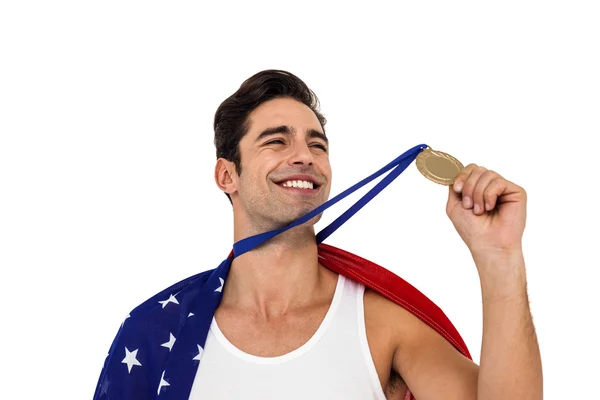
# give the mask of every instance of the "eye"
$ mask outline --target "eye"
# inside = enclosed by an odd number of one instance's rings
[[[266,145],[275,144],[284,144],[284,141],[281,139],[276,139],[269,141],[265,143]]]
[[[327,147],[324,145],[320,143],[313,143],[309,146],[314,147],[316,147],[321,149],[326,152],[327,151]]]

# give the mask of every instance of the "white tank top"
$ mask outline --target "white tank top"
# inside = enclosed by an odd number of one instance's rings
[[[189,400],[219,399],[224,400],[268,400],[272,399],[301,400],[339,399],[352,400],[385,399],[370,352],[366,336],[363,300],[365,286],[339,274],[332,302],[325,317],[316,332],[304,345],[284,355],[275,357],[259,357],[243,352],[226,339],[213,318],[200,364],[192,388]]]

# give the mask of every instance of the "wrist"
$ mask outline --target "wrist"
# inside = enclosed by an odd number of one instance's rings
[[[512,264],[519,261],[522,261],[524,257],[522,247],[518,245],[500,248],[492,247],[484,247],[474,248],[470,250],[473,259],[478,267],[481,265],[503,263],[510,263]]]
[[[482,295],[487,299],[500,299],[504,300],[512,298],[522,298],[526,293],[526,275],[524,258],[522,249],[513,249],[490,250],[483,252],[476,252],[472,254],[479,274],[482,291]]]

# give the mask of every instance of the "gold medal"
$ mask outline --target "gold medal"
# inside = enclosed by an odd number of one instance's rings
[[[428,179],[439,184],[449,186],[453,184],[455,178],[464,167],[458,160],[449,154],[434,150],[427,146],[416,158],[416,165],[419,171]]]

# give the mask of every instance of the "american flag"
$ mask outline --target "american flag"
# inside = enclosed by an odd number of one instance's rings
[[[110,348],[100,375],[93,400],[129,400],[133,399],[188,400],[215,311],[219,305],[230,267],[233,259],[281,233],[305,222],[392,168],[395,168],[372,189],[331,224],[318,233],[316,238],[319,248],[319,262],[328,268],[364,284],[389,298],[413,313],[441,334],[466,356],[471,357],[459,334],[441,310],[421,293],[405,281],[384,268],[352,254],[321,243],[331,234],[396,178],[416,157],[426,145],[419,145],[408,151],[378,171],[284,228],[246,238],[234,244],[232,252],[217,268],[200,273],[185,279],[158,293],[134,309],[125,317]]]
[[[164,290],[146,301],[134,309],[125,317],[111,346],[99,379],[94,398],[99,400],[136,399],[188,399],[197,368],[201,360],[205,342],[214,313],[221,299],[222,292],[232,259],[228,257],[219,267],[190,277]]]

